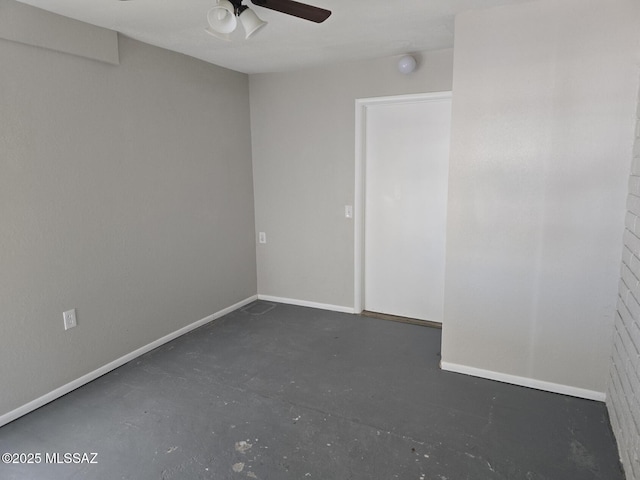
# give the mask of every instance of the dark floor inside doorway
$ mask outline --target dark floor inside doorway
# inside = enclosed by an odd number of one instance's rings
[[[0,452],[42,453],[41,464],[0,464],[1,479],[177,479],[344,480],[348,479],[477,480],[624,480],[604,404],[442,371],[438,368],[441,330],[296,306],[257,302],[175,340],[143,356],[0,429]],[[45,463],[45,455],[63,462],[65,453],[97,453],[96,463]]]

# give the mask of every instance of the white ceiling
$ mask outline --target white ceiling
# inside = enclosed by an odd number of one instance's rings
[[[249,0],[243,1],[269,24],[246,41],[241,26],[232,34],[233,42],[222,41],[205,32],[207,12],[217,0],[19,0],[20,2],[89,23],[117,31],[134,39],[188,55],[241,72],[250,73],[285,71],[327,64],[453,47],[454,14],[467,10],[530,1],[525,0],[311,0],[307,3],[333,11],[332,15],[322,24],[318,24],[253,5]]]

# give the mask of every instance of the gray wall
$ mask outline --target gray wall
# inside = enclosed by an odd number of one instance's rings
[[[463,14],[457,18],[454,71],[452,143],[450,170],[443,364],[447,368],[603,399],[607,377],[621,248],[621,239],[638,82],[638,2],[633,0],[542,1]]]
[[[386,58],[286,73],[255,74],[250,76],[252,136],[256,215],[256,230],[267,232],[267,244],[257,246],[259,294],[352,308],[354,303],[354,221],[344,218],[344,205],[354,203],[355,135],[355,98],[451,90],[452,76],[452,49],[421,54],[419,69],[407,77],[396,71],[397,58]]]
[[[117,32],[92,25],[42,10],[11,0],[0,0],[0,38],[67,53],[115,64],[119,64],[118,39]]]
[[[257,293],[256,283],[248,76],[120,37],[120,66],[113,65],[0,39],[0,366],[0,416],[151,342]],[[62,311],[77,307],[78,328],[63,331]]]
[[[624,242],[618,300],[613,341],[612,358],[607,393],[607,404],[614,433],[615,433],[628,480],[640,480],[640,103],[638,103],[633,159],[629,181],[629,194],[627,200],[627,212],[625,222]]]

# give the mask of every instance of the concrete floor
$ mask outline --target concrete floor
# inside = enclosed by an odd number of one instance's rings
[[[0,429],[0,452],[41,452],[41,465],[0,465],[1,479],[299,479],[358,479],[473,480],[496,479],[553,480],[624,479],[604,404],[441,371],[439,367],[440,330],[294,306],[258,302],[182,337],[17,420]],[[45,454],[97,453],[96,464],[45,464]]]

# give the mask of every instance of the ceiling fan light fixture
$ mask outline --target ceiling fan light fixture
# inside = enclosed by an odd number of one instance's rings
[[[217,5],[210,9],[207,15],[207,21],[212,31],[222,34],[228,34],[234,31],[237,25],[237,20],[234,11],[234,7],[232,3],[227,0],[218,0]]]
[[[248,39],[260,29],[268,23],[259,18],[251,8],[246,8],[240,12],[239,17],[240,21],[242,24],[246,34],[245,38]]]
[[[226,41],[231,41],[231,37],[229,34],[225,33],[220,33],[212,29],[211,27],[208,27],[204,29],[207,33],[219,39]]]

